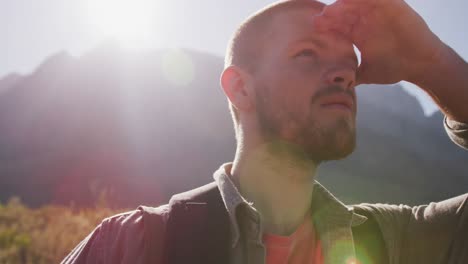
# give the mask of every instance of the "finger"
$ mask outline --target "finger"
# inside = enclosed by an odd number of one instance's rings
[[[322,17],[332,20],[332,21],[345,22],[352,24],[356,22],[358,18],[359,14],[359,9],[355,6],[346,4],[341,1],[338,1],[334,3],[325,7],[321,14]]]
[[[354,11],[343,6],[330,6],[326,7],[322,14],[316,17],[314,20],[317,30],[322,31],[326,31],[331,30],[338,31],[345,35],[351,34],[354,25],[358,20],[358,14],[354,12]]]
[[[360,9],[361,10],[361,14],[372,12],[375,10],[379,10],[379,12],[390,13],[394,13],[399,9],[396,7],[400,7],[408,4],[403,0],[339,0],[346,4],[346,5],[353,6]]]
[[[323,14],[332,16],[335,15],[341,16],[344,13],[353,13],[357,15],[361,15],[366,13],[374,9],[380,4],[379,0],[339,0],[331,4],[326,6],[322,12]],[[393,0],[384,0],[387,2]]]
[[[336,31],[348,36],[348,38],[352,39],[353,32],[356,27],[362,27],[361,22],[375,9],[375,5],[372,2],[376,0],[340,0],[330,5],[326,6],[320,15],[316,17],[319,30],[325,31],[330,30]]]
[[[395,0],[339,0],[348,5],[352,5],[367,6],[374,6],[382,4],[386,2],[393,1]]]
[[[322,16],[326,17],[339,20],[343,20],[347,22],[356,23],[358,19],[375,10],[377,6],[376,0],[340,0],[330,5],[326,6],[322,12]],[[387,0],[385,1],[391,1]]]

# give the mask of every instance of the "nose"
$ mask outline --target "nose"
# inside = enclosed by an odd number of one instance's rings
[[[345,68],[339,68],[341,69],[336,68],[331,70],[327,73],[326,77],[328,84],[333,85],[338,85],[346,89],[349,89],[355,86],[356,80],[356,73],[354,69],[347,67]]]

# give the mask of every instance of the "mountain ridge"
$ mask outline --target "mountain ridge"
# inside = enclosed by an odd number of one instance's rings
[[[232,159],[235,151],[234,133],[225,97],[219,85],[219,76],[223,67],[222,57],[206,53],[188,50],[158,50],[136,53],[126,52],[117,47],[100,46],[77,58],[63,52],[50,57],[30,75],[21,76],[7,92],[0,95],[0,173],[5,176],[0,179],[0,202],[19,194],[28,205],[38,206],[48,203],[68,204],[72,202],[80,206],[92,206],[104,192],[110,205],[117,207],[132,207],[142,204],[155,205],[165,203],[171,194],[189,189],[210,182],[212,172],[221,164]],[[366,85],[358,88],[358,145],[355,152],[345,160],[326,163],[320,168],[318,179],[347,202],[376,201],[414,204],[445,198],[465,191],[462,186],[468,186],[468,179],[463,178],[466,167],[462,161],[468,158],[467,152],[456,147],[444,133],[441,113],[426,119],[419,103],[399,86],[385,87]],[[189,77],[188,82],[176,82],[168,73],[182,78]],[[445,183],[439,175],[449,174]]]

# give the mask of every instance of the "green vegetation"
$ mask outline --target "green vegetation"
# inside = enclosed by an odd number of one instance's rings
[[[113,210],[100,206],[90,209],[77,209],[72,207],[56,206],[49,205],[36,209],[31,209],[22,204],[19,198],[13,198],[5,205],[0,205],[0,264],[43,264],[58,263],[88,234],[105,218],[125,210]]]

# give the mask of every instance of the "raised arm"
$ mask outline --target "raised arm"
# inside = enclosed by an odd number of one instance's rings
[[[440,40],[429,28],[423,19],[404,0],[339,0],[327,7],[322,14],[315,21],[318,28],[325,31],[334,31],[348,38],[357,46],[361,53],[362,61],[357,73],[358,83],[390,84],[404,80],[414,83],[427,92],[434,100],[442,111],[448,118],[449,129],[457,130],[454,136],[460,137],[459,144],[466,143],[468,148],[468,99],[468,63],[461,58],[456,52]]]

